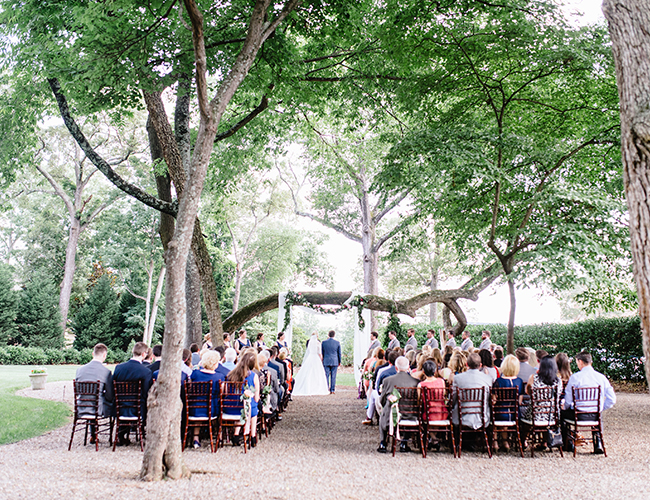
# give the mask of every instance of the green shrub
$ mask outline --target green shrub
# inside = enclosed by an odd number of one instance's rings
[[[46,348],[62,348],[64,344],[63,331],[60,324],[61,320],[58,303],[59,291],[51,277],[40,271],[32,274],[26,282],[19,294],[19,305],[16,319],[17,331],[14,341],[24,346]]]
[[[47,364],[54,365],[58,365],[65,364],[66,358],[65,360],[65,355],[63,350],[55,349],[45,349],[44,351],[47,358]]]
[[[89,348],[79,351],[73,348],[67,349],[45,349],[34,347],[10,346],[0,347],[0,365],[45,365],[68,364],[87,364],[92,358],[92,349]],[[107,363],[114,364],[123,362],[129,359],[130,355],[123,351],[109,349],[107,356]]]
[[[91,361],[92,359],[92,353],[93,353],[92,349],[88,348],[85,348],[80,351],[78,363],[83,365]]]
[[[64,363],[67,364],[79,364],[79,358],[80,352],[73,348],[67,348],[69,349],[64,349],[62,352],[64,356]]]

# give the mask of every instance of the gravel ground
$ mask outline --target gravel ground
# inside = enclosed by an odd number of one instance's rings
[[[537,454],[533,460],[528,453],[524,459],[514,452],[497,454],[490,460],[485,453],[464,453],[459,460],[446,450],[431,452],[425,460],[417,453],[390,455],[377,454],[378,428],[362,426],[364,401],[356,400],[356,391],[351,389],[328,396],[295,398],[280,423],[268,438],[263,438],[256,448],[244,454],[242,448],[225,447],[212,454],[205,448],[185,451],[184,458],[193,475],[189,480],[143,483],[137,480],[142,454],[135,445],[112,452],[104,442],[97,454],[92,446],[83,446],[81,437],[76,438],[71,452],[67,451],[70,425],[40,437],[0,447],[0,499],[41,498],[51,499],[113,498],[197,499],[206,497],[279,499],[344,498],[358,499],[409,498],[505,499],[570,498],[592,499],[650,498],[650,395],[619,393],[617,405],[605,414],[605,441],[609,457],[591,455],[586,447],[581,448],[576,459],[567,455],[563,460],[557,451]],[[49,399],[62,399],[63,383],[54,383],[32,395]]]

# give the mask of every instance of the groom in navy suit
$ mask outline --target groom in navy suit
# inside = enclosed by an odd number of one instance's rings
[[[323,364],[330,389],[330,394],[334,394],[336,385],[336,375],[338,367],[341,363],[341,346],[339,342],[334,339],[335,331],[329,331],[329,338],[322,342],[322,346]]]

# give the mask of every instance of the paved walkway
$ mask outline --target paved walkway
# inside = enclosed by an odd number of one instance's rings
[[[445,450],[429,454],[426,460],[418,454],[381,455],[377,453],[378,429],[361,425],[364,402],[356,399],[356,391],[351,389],[328,396],[294,398],[282,421],[268,439],[263,438],[257,447],[244,455],[242,448],[225,447],[213,455],[208,449],[186,450],[183,457],[193,474],[190,480],[143,483],[137,480],[142,455],[136,446],[120,448],[114,453],[104,443],[97,454],[91,446],[84,447],[77,438],[72,451],[67,452],[70,425],[40,437],[0,447],[0,499],[29,498],[64,498],[68,500],[85,498],[120,499],[201,499],[205,498],[270,499],[319,499],[450,498],[503,499],[572,498],[591,499],[648,498],[650,489],[650,396],[643,394],[620,394],[618,405],[606,414],[605,437],[609,457],[595,456],[582,451],[577,459],[560,457],[558,452],[537,454],[535,458],[520,458],[517,453],[498,454],[491,460],[483,453],[466,453],[458,460]]]

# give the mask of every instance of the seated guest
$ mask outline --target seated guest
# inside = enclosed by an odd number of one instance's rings
[[[554,388],[558,396],[557,400],[558,410],[559,411],[560,396],[562,392],[562,384],[561,380],[558,376],[557,364],[552,356],[546,356],[542,361],[537,372],[531,375],[526,385],[526,393],[532,396],[532,389],[537,388],[543,388],[550,387]],[[530,427],[529,423],[532,423],[533,411],[532,403],[524,407],[522,419],[522,441],[525,441],[527,436],[530,431]],[[555,423],[554,417],[551,424]]]
[[[558,353],[555,357],[556,363],[558,367],[558,374],[562,381],[565,386],[572,375],[572,372],[570,366],[570,362],[567,353]]]
[[[467,363],[468,370],[454,376],[453,387],[464,389],[485,387],[487,390],[485,396],[484,418],[486,426],[490,420],[489,407],[489,390],[492,385],[492,378],[479,370],[481,363],[481,359],[478,354],[473,353],[468,356]],[[480,416],[476,414],[471,414],[467,415],[463,415],[462,425],[470,428],[477,429],[482,426]],[[460,421],[458,404],[458,400],[455,399],[452,417],[454,425],[459,425]]]
[[[99,343],[94,346],[92,360],[88,363],[78,368],[75,377],[75,381],[80,382],[100,382],[99,395],[98,416],[105,417],[112,415],[113,411],[113,402],[114,398],[113,389],[113,375],[109,369],[104,365],[108,350],[105,344]],[[93,409],[83,406],[80,410],[80,414],[91,414]]]
[[[152,384],[152,372],[142,362],[148,351],[148,347],[144,342],[139,342],[134,345],[132,353],[132,357],[129,361],[117,365],[114,370],[113,380],[117,382],[130,382],[141,381],[141,416],[144,429],[145,425],[147,410],[147,399],[149,390]],[[118,437],[118,444],[128,444],[128,430],[123,430]],[[128,406],[121,409],[121,416],[137,416],[133,408]]]
[[[572,388],[595,387],[600,387],[600,410],[601,412],[614,406],[616,402],[616,395],[610,383],[604,375],[593,369],[592,364],[592,358],[590,354],[584,351],[575,356],[579,371],[571,375],[566,387],[563,418],[573,418],[573,412],[569,411],[575,404],[580,410],[580,401],[573,401],[573,393]],[[604,454],[604,449],[600,437],[597,433],[593,433],[594,454]],[[593,420],[595,415],[586,413],[579,416],[585,420]],[[568,450],[572,450],[573,443],[565,439],[565,444]],[[567,432],[563,429],[565,436]]]
[[[234,369],[235,365],[235,361],[237,358],[237,354],[234,348],[227,348],[225,351],[224,357],[225,361],[222,363],[224,367],[230,370]]]
[[[499,346],[496,346],[494,352],[494,366],[498,368],[500,368],[504,357],[504,354],[503,347]]]
[[[273,346],[270,351],[271,356],[268,363],[269,367],[275,370],[278,374],[279,383],[284,387],[287,388],[286,379],[286,369],[284,364],[280,363],[277,357],[279,353],[279,349],[275,346]]]
[[[408,361],[405,357],[401,356],[395,360],[395,367],[396,373],[386,378],[383,391],[381,397],[382,410],[379,423],[380,431],[380,444],[377,451],[383,454],[387,452],[386,444],[389,427],[389,421],[392,412],[391,405],[388,401],[388,396],[392,394],[393,389],[400,387],[416,387],[418,384],[418,380],[414,378],[408,373],[409,367]],[[405,439],[400,444],[400,452],[408,452],[410,449]],[[402,419],[417,419],[417,415],[412,415],[402,414]]]
[[[270,413],[272,414],[277,412],[280,399],[281,389],[276,371],[268,367],[268,361],[270,358],[270,352],[267,350],[263,350],[258,356],[258,362],[261,371],[265,372],[270,388],[270,390],[266,407],[270,408],[270,412],[265,411],[265,413]],[[281,416],[277,418],[281,421]]]
[[[288,351],[285,347],[279,350],[276,361],[284,366],[285,375],[285,379],[286,383],[290,386],[293,379],[292,372],[293,374],[293,365],[291,361],[288,357]]]
[[[184,348],[182,354],[182,363],[181,368],[182,372],[187,376],[185,377],[190,377],[192,373],[191,359],[192,355],[191,350]]]
[[[226,379],[223,374],[215,372],[215,369],[219,363],[219,355],[216,351],[208,350],[203,353],[201,360],[201,368],[193,371],[191,377],[191,382],[212,382],[212,387],[211,416],[217,416],[219,411],[219,395],[220,383]],[[193,411],[190,408],[190,416],[197,417],[208,417],[207,410],[198,408]],[[200,448],[199,433],[200,428],[194,427],[193,448]]]
[[[529,354],[527,349],[523,347],[520,347],[515,350],[515,355],[519,361],[520,365],[519,376],[525,383],[529,380],[530,376],[534,374],[537,371],[528,363],[529,359]]]
[[[521,405],[525,391],[524,381],[518,377],[520,364],[518,360],[515,356],[511,354],[505,357],[501,365],[501,374],[494,383],[494,387],[501,388],[516,388],[519,395],[519,401]],[[513,420],[512,415],[505,412],[499,412],[499,404],[497,403],[495,407],[495,413],[493,417],[495,421]],[[500,438],[501,444],[507,452],[510,446],[507,440],[508,432],[502,432]],[[494,443],[494,449],[498,451],[498,442],[495,438]],[[519,418],[516,414],[514,418]]]
[[[467,369],[467,362],[465,356],[460,352],[458,353],[454,353],[451,358],[448,365],[454,377],[459,374],[464,373]]]
[[[251,352],[243,352],[236,366],[228,375],[227,380],[233,382],[245,382],[242,394],[247,391],[247,387],[252,388],[251,395],[251,409],[250,422],[246,422],[246,426],[250,426],[251,446],[256,446],[256,438],[258,407],[258,403],[260,398],[260,387],[259,378],[255,371],[259,369],[257,362],[257,355]],[[233,438],[233,445],[238,446],[241,442],[240,435],[241,427],[236,427]],[[227,408],[226,413],[235,415],[240,414],[241,410],[237,408]],[[247,434],[245,429],[244,434]]]
[[[160,363],[162,352],[162,345],[155,345],[152,350],[153,354],[154,360],[151,364],[148,365],[148,367],[152,372],[156,371],[160,369]]]
[[[539,349],[535,351],[535,355],[538,365],[540,364],[542,359],[547,356],[549,355],[548,352],[542,349]]]
[[[445,389],[446,385],[444,380],[439,377],[438,367],[434,361],[430,360],[426,360],[423,365],[424,380],[419,383],[417,387],[426,388],[432,388]],[[430,421],[435,420],[444,420],[448,418],[447,409],[444,399],[430,402],[428,410],[428,418]]]
[[[194,343],[193,342],[190,346],[191,356],[191,365],[195,368],[197,368],[200,362],[201,358],[201,356],[199,352],[200,350],[198,344]]]
[[[142,365],[147,366],[149,366],[154,360],[153,348],[147,347],[147,351],[142,361]]]
[[[384,380],[389,377],[397,373],[396,369],[394,365],[395,361],[399,357],[399,352],[396,350],[390,350],[387,355],[387,363],[380,367],[376,371],[376,377],[373,390],[368,396],[368,405],[366,415],[367,419],[362,422],[365,425],[371,425],[376,409],[380,414],[380,410],[378,407],[378,403],[381,392],[381,388]]]
[[[223,359],[225,354],[225,350],[224,346],[219,346],[214,349],[214,351],[218,354],[219,358],[219,362],[216,368],[215,367],[215,371],[224,375],[224,379],[227,376],[230,371],[230,369],[224,366],[222,362],[222,358]]]
[[[498,370],[494,367],[493,363],[493,359],[492,355],[490,351],[486,349],[480,349],[478,353],[481,359],[482,365],[481,370],[486,374],[490,376],[493,384],[497,380],[498,376]]]
[[[535,369],[537,370],[539,366],[539,362],[537,359],[536,352],[534,349],[527,347],[526,350],[528,351],[529,357],[528,363]]]
[[[417,355],[416,351],[412,349],[408,350],[408,345],[404,355],[407,359],[409,361],[409,365],[411,369],[417,369]]]

